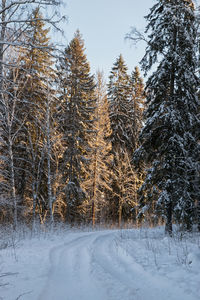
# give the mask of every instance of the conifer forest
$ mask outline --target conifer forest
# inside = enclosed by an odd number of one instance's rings
[[[0,225],[12,225],[15,230],[22,223],[32,228],[37,223],[51,227],[58,223],[65,223],[71,226],[107,224],[121,228],[127,224],[138,226],[145,223],[154,226],[160,224],[165,226],[166,233],[172,235],[172,224],[177,224],[184,230],[190,231],[194,226],[200,230],[200,9],[194,0],[156,0],[145,19],[147,24],[144,34],[135,28],[126,36],[129,42],[134,44],[142,40],[146,42],[146,49],[140,64],[130,71],[123,56],[113,57],[113,66],[107,79],[101,70],[92,75],[86,52],[87,46],[81,33],[81,28],[77,29],[72,40],[63,46],[57,45],[52,37],[61,31],[59,22],[66,22],[59,12],[61,4],[59,0],[1,0],[0,11]]]

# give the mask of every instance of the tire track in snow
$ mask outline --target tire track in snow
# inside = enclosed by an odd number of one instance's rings
[[[82,236],[76,237],[71,241],[63,245],[64,246],[54,248],[50,253],[51,267],[47,281],[46,285],[39,298],[39,300],[86,300],[93,299],[98,300],[107,299],[107,296],[104,291],[99,285],[98,281],[95,280],[92,275],[91,264],[91,257],[90,250],[96,238],[96,236],[100,234],[100,231],[95,233],[85,234]]]
[[[175,300],[179,299],[184,300],[193,300],[192,296],[185,295],[181,289],[173,286],[173,282],[169,281],[166,277],[156,275],[154,276],[143,269],[143,267],[135,261],[134,257],[127,253],[123,247],[117,243],[119,236],[119,231],[105,231],[101,232],[83,233],[70,238],[71,240],[61,246],[53,248],[50,254],[51,267],[48,276],[46,284],[38,300],[150,300],[148,299],[157,300]]]
[[[100,269],[99,281],[106,274],[110,282],[110,286],[115,286],[110,291],[110,299],[136,300],[150,300],[148,299],[156,300],[160,299],[165,300],[192,300],[196,299],[191,295],[187,294],[179,287],[177,287],[177,283],[167,279],[167,277],[156,274],[154,276],[143,268],[144,267],[135,261],[134,254],[130,255],[124,248],[117,242],[120,236],[118,236],[115,243],[115,238],[111,239],[109,235],[98,237],[95,242],[96,251],[93,260],[96,265],[95,270]],[[137,247],[141,247],[140,242]]]

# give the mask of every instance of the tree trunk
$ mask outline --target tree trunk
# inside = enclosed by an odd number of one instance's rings
[[[95,216],[95,212],[96,214],[95,209],[96,211],[95,202],[93,198],[92,205],[92,225],[94,228],[96,219]]]
[[[3,12],[1,14],[1,20],[2,26],[1,24],[0,38],[1,42],[0,47],[0,93],[4,92],[3,91],[3,67],[4,49],[4,43],[5,39],[6,25],[5,18],[6,20],[6,12],[4,11],[6,4],[6,0],[2,0],[1,3],[1,9]]]
[[[172,233],[172,200],[169,201],[171,202],[167,204],[166,211],[166,215],[167,221],[166,219],[165,233],[170,235],[171,237]],[[170,91],[170,99],[171,103],[173,103],[175,83],[175,66],[172,62],[171,70],[171,74]],[[175,26],[173,34],[173,47],[174,53],[175,53],[177,45],[177,29]]]
[[[121,228],[122,213],[122,203],[120,199],[119,201],[118,216],[118,227]]]
[[[35,229],[36,217],[36,202],[37,196],[35,192],[34,193],[35,188],[35,184],[33,182],[32,186],[33,194],[33,218],[32,216],[33,220],[32,218],[32,223],[33,231]]]
[[[197,208],[197,223],[198,229],[200,232],[200,199],[198,199]]]
[[[95,226],[96,216],[96,199],[97,183],[97,150],[95,149],[94,166],[94,178],[93,182],[92,199],[92,223],[93,227]]]
[[[51,139],[50,120],[50,107],[49,90],[48,93],[47,98],[46,117],[46,129],[47,147],[47,179],[48,197],[49,210],[50,216],[50,221],[52,227],[54,222],[53,213],[53,199],[52,190],[51,171]]]
[[[171,202],[167,205],[166,212],[166,216],[167,218],[165,228],[165,233],[170,235],[171,237],[172,235],[172,202]]]
[[[11,189],[11,193],[13,204],[13,226],[16,231],[17,225],[17,202],[16,195],[15,182],[14,165],[13,157],[12,142],[11,136],[9,136],[9,152],[10,170],[10,175]]]

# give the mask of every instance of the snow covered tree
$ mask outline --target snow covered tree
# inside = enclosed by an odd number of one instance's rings
[[[199,80],[198,97],[200,102],[200,7],[199,5],[196,9],[197,25],[198,30],[197,31],[197,43],[196,47],[198,64],[198,74]],[[198,190],[199,190],[197,204],[197,211],[196,213],[198,228],[200,232],[200,172],[199,170],[199,175],[197,180]]]
[[[127,72],[127,68],[123,59],[122,54],[117,59],[112,69],[108,86],[108,93],[109,113],[112,131],[111,135],[112,151],[114,157],[112,167],[112,194],[110,198],[110,207],[112,218],[120,225],[124,210],[127,214],[127,206],[131,212],[132,207],[128,204],[133,203],[133,199],[135,199],[135,195],[128,193],[129,199],[124,192],[126,190],[127,180],[125,183],[124,176],[130,176],[130,162],[132,159],[133,152],[138,144],[138,134],[141,127],[141,115],[139,112],[143,97],[142,92],[139,98],[139,90],[143,89],[141,81],[139,77],[138,71],[132,75],[131,80]],[[132,174],[131,178],[132,186],[133,188],[135,186],[135,182],[138,181],[136,174]],[[136,193],[136,189],[134,188],[132,190]],[[126,166],[123,165],[126,161]],[[124,171],[127,175],[123,174]],[[135,175],[135,181],[133,178]]]
[[[133,132],[134,152],[139,146],[139,137],[141,130],[144,125],[144,117],[143,117],[145,105],[145,95],[143,79],[142,78],[138,67],[134,67],[136,68],[132,71],[130,78],[130,96],[133,102],[133,129],[132,127]],[[134,173],[134,180],[131,182],[135,184],[132,187],[132,191],[134,188],[134,192],[133,194],[134,202],[135,204],[133,209],[132,207],[133,214],[133,218],[136,223],[138,223],[139,217],[138,213],[139,199],[138,201],[139,196],[138,192],[140,188],[144,178],[145,174],[145,165],[142,166],[142,163],[137,169],[136,167],[133,163],[132,156],[131,157],[131,165],[128,160],[128,166],[129,164],[131,168],[131,172],[132,176]],[[129,186],[131,186],[130,183]]]
[[[141,130],[143,126],[143,117],[145,97],[144,86],[143,80],[140,74],[138,66],[137,68],[136,66],[130,77],[130,93],[133,104],[133,116],[132,127],[134,139],[133,138],[134,146],[134,150],[138,148],[139,144],[139,135]]]
[[[17,210],[15,209],[22,200],[25,188],[26,176],[22,179],[24,172],[24,164],[22,163],[25,158],[23,155],[25,154],[25,144],[23,143],[24,129],[24,116],[22,110],[22,100],[21,90],[18,86],[21,76],[18,71],[19,63],[18,57],[20,46],[29,49],[34,47],[33,40],[28,42],[24,37],[27,30],[31,28],[32,13],[33,9],[39,6],[46,7],[54,6],[54,9],[60,5],[60,1],[49,0],[37,1],[32,0],[28,1],[23,1],[1,0],[0,3],[0,64],[0,108],[1,122],[1,144],[0,148],[1,162],[1,180],[0,184],[3,189],[3,193],[9,191],[7,195],[4,194],[5,199],[10,197],[10,191],[12,191],[12,199],[14,199],[14,216],[13,221],[15,228],[17,223]],[[57,22],[50,13],[49,16],[45,18],[45,21],[58,29]],[[26,76],[21,84],[21,87],[26,84],[27,80]],[[12,188],[8,191],[12,179]],[[8,136],[8,130],[9,132],[9,139]],[[20,150],[20,156],[18,155]]]
[[[87,168],[88,162],[86,158],[89,148],[89,137],[92,130],[93,117],[95,108],[95,87],[94,78],[90,73],[90,67],[84,52],[84,42],[79,31],[78,30],[67,48],[65,50],[65,54],[61,61],[59,70],[61,91],[60,98],[61,103],[60,116],[60,123],[63,136],[62,140],[65,150],[63,158],[63,164],[62,168],[64,185],[65,183],[66,209],[66,220],[69,222],[77,221],[81,219],[81,205],[85,197],[85,193],[82,184],[86,176],[85,168]]]
[[[141,63],[144,71],[148,72],[155,63],[158,63],[157,68],[149,78],[146,86],[147,108],[145,113],[146,121],[140,137],[140,141],[141,145],[135,154],[136,161],[144,161],[150,166],[143,186],[143,190],[150,190],[150,196],[144,202],[143,213],[153,209],[155,214],[164,217],[166,221],[166,232],[172,234],[172,223],[173,219],[181,223],[190,230],[193,220],[196,189],[195,184],[197,162],[199,153],[197,141],[199,126],[198,112],[199,108],[199,102],[197,95],[198,80],[195,74],[196,66],[195,46],[196,42],[196,25],[195,20],[194,5],[191,0],[162,0],[157,1],[146,18],[148,22],[146,30],[148,34],[148,44],[146,49],[146,53]]]
[[[131,221],[136,221],[137,214],[138,208],[138,197],[137,192],[138,188],[141,183],[138,175],[136,171],[132,162],[132,158],[127,150],[126,152],[120,153],[117,152],[115,155],[115,167],[113,171],[112,177],[115,183],[116,188],[114,196],[118,197],[118,209],[117,213],[118,217],[118,225],[120,228],[123,222]]]
[[[17,72],[7,75],[7,79],[11,80],[4,81],[2,86],[7,92],[1,95],[0,118],[0,129],[1,127],[0,136],[0,174],[1,178],[0,185],[0,190],[1,194],[4,198],[4,202],[8,215],[10,215],[10,221],[16,230],[18,221],[19,199],[17,191],[17,177],[18,173],[16,167],[19,162],[20,158],[17,154],[22,148],[22,144],[15,142],[19,139],[21,140],[23,134],[22,132],[25,120],[21,118],[20,101],[20,97],[19,97],[21,93],[18,88],[17,81],[18,83],[18,74]],[[12,212],[9,214],[10,209]]]
[[[24,34],[31,26],[32,12],[37,7],[45,8],[48,7],[54,7],[54,12],[53,16],[49,13],[45,20],[47,23],[51,24],[54,28],[58,29],[57,22],[59,21],[54,18],[57,7],[62,3],[58,0],[44,0],[40,1],[30,0],[26,1],[16,0],[17,1],[9,0],[0,0],[0,25],[1,23],[0,32],[0,41],[1,39],[0,48],[0,89],[1,93],[4,92],[3,87],[3,83],[6,79],[4,71],[14,67],[15,63],[9,60],[9,53],[12,51],[18,51],[19,47],[23,46],[25,47],[29,47],[26,40],[22,39]]]
[[[130,96],[129,77],[127,73],[127,69],[124,60],[121,54],[117,59],[111,71],[111,75],[109,76],[108,93],[108,99],[110,116],[111,128],[112,130],[111,139],[113,150],[120,149],[123,151],[123,148],[128,148],[131,152],[133,143],[132,124],[133,120],[131,119],[130,114],[133,110],[133,106],[130,102]]]
[[[26,205],[30,206],[33,217],[33,222],[35,221],[36,209],[39,211],[40,219],[43,222],[48,212],[53,223],[53,205],[52,182],[52,176],[51,172],[53,172],[52,161],[54,156],[52,152],[53,146],[53,139],[55,143],[56,129],[56,122],[52,118],[55,111],[56,101],[55,92],[53,86],[55,78],[55,73],[52,67],[53,63],[52,55],[53,47],[48,36],[49,29],[45,29],[45,24],[42,20],[42,16],[38,8],[33,11],[31,25],[24,35],[25,38],[30,48],[25,47],[20,49],[19,59],[20,65],[17,70],[20,74],[20,79],[18,83],[21,96],[22,117],[25,116],[26,120],[24,126],[24,135],[25,137],[23,141],[26,146],[26,156],[23,161],[23,166],[19,166],[21,170],[25,170],[26,178],[23,171],[18,177],[18,181],[26,181],[25,185],[26,191]],[[22,83],[26,81],[25,85]]]

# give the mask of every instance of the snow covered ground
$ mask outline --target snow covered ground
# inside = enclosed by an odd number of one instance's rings
[[[185,236],[178,234],[173,238],[165,237],[163,228],[148,229],[144,229],[91,231],[87,230],[79,231],[65,230],[53,233],[38,233],[36,237],[31,237],[26,234],[26,238],[20,239],[12,235],[6,240],[1,237],[0,243],[1,247],[0,254],[0,299],[7,300],[110,300],[195,300],[200,299],[200,237],[198,233]]]

